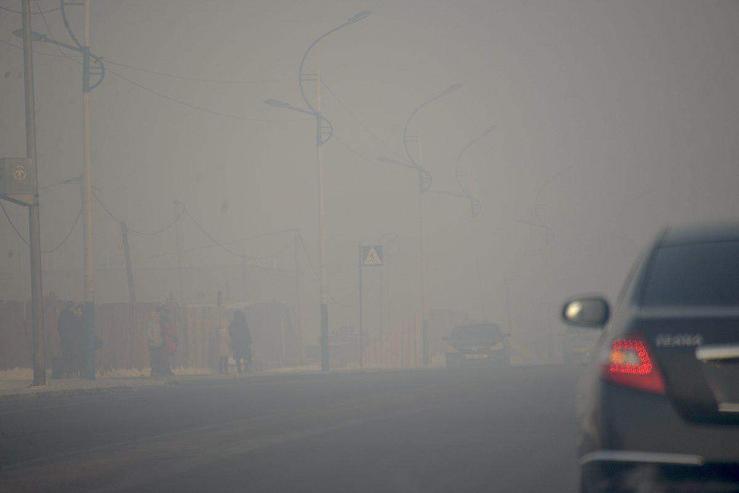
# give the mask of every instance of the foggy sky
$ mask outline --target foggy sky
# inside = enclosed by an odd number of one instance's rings
[[[265,106],[264,99],[275,98],[302,105],[297,84],[298,62],[311,41],[358,11],[372,10],[372,16],[325,39],[307,63],[308,73],[320,66],[323,110],[337,131],[324,147],[331,326],[355,324],[356,244],[397,235],[389,250],[386,282],[391,284],[393,321],[412,318],[417,298],[416,176],[412,171],[376,161],[379,156],[402,156],[402,128],[411,111],[426,99],[458,81],[464,87],[418,113],[410,132],[421,139],[424,165],[433,173],[435,189],[459,191],[454,176],[455,158],[466,143],[492,124],[496,128],[466,153],[463,162],[468,184],[482,202],[482,215],[473,219],[464,200],[429,194],[425,196],[427,306],[467,311],[471,316],[506,323],[506,297],[511,301],[513,326],[552,326],[560,300],[579,292],[603,292],[613,300],[630,264],[659,229],[670,223],[737,218],[739,211],[739,97],[739,2],[679,0],[588,1],[584,0],[493,1],[93,0],[93,51],[108,60],[111,73],[92,96],[93,179],[102,199],[133,228],[151,232],[172,220],[177,199],[219,240],[253,256],[274,256],[280,275],[249,267],[249,301],[283,296],[293,269],[292,235],[278,235],[245,242],[236,240],[285,229],[300,229],[314,267],[317,255],[314,123],[304,115]],[[49,45],[37,45],[36,66],[39,174],[42,188],[80,174],[82,154],[81,66]],[[21,156],[25,149],[21,52],[12,31],[20,27],[20,16],[0,11],[0,156]],[[238,292],[240,260],[212,244],[190,221],[182,221],[186,265],[203,269],[187,278],[186,296],[191,302],[214,303],[214,288]],[[152,237],[131,237],[140,300],[161,300],[176,288],[175,231]],[[96,207],[95,236],[98,302],[126,300],[118,226]],[[61,249],[44,257],[44,288],[65,299],[81,297],[81,226]],[[66,234],[79,209],[79,189],[71,184],[41,190],[42,247],[51,248]],[[0,217],[0,298],[26,298],[29,294],[27,249]],[[307,328],[316,329],[317,285],[305,258],[303,293]],[[46,14],[50,36],[68,42],[58,12]],[[112,62],[211,82],[183,80],[135,70]],[[25,216],[18,207],[5,206],[25,235]],[[225,115],[215,115],[166,99],[163,95]],[[70,7],[73,24],[80,31],[81,10]],[[48,32],[40,15],[34,15],[34,30]],[[17,8],[16,2],[0,0],[2,6]]]

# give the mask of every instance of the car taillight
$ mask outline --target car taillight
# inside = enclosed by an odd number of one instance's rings
[[[605,379],[616,384],[654,393],[665,394],[665,386],[663,377],[650,353],[646,343],[640,336],[630,336],[629,338],[617,339],[612,342],[609,353],[602,367],[602,374]]]

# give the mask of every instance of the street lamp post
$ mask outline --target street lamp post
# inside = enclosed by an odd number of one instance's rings
[[[322,115],[320,104],[320,77],[317,70],[315,77],[316,91],[315,105],[312,104],[306,94],[304,84],[305,79],[304,68],[305,62],[313,49],[321,40],[347,26],[362,21],[371,14],[367,11],[362,11],[349,18],[343,23],[325,33],[314,40],[305,51],[301,59],[298,71],[298,79],[301,96],[307,109],[296,107],[288,103],[268,98],[265,103],[271,106],[291,110],[310,115],[315,119],[315,134],[318,195],[318,255],[320,314],[321,371],[327,372],[330,368],[327,281],[325,262],[325,249],[326,245],[325,228],[324,175],[324,167],[322,159],[322,146],[333,136],[333,127],[328,119]]]
[[[469,141],[460,151],[457,157],[455,168],[455,177],[462,194],[469,199],[471,208],[471,215],[472,219],[476,218],[481,212],[481,206],[480,202],[473,194],[469,186],[466,182],[464,174],[462,170],[462,159],[465,154],[470,148],[489,134],[496,128],[492,124],[477,136]],[[480,255],[478,246],[478,242],[472,241],[474,234],[473,220],[469,221],[469,243],[473,249],[473,255],[475,259],[475,268],[478,277],[479,287],[480,321],[486,321],[486,315],[483,278],[480,266]]]
[[[461,84],[457,83],[451,85],[443,91],[426,100],[422,104],[415,108],[407,120],[403,130],[403,145],[407,159],[417,170],[419,183],[418,190],[418,230],[419,238],[418,249],[419,271],[419,320],[421,332],[422,366],[430,366],[430,355],[429,338],[425,318],[425,285],[424,272],[425,268],[424,245],[424,225],[423,202],[423,194],[431,189],[431,175],[422,165],[423,160],[420,154],[420,140],[417,136],[419,155],[417,161],[414,157],[409,148],[410,139],[408,133],[409,126],[416,115],[426,106],[452,93],[460,88]]]

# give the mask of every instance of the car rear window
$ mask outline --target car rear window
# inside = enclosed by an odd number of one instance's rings
[[[649,306],[673,306],[677,305],[696,306],[739,306],[739,241],[723,241],[665,246],[658,248],[649,265],[642,292],[642,304]]]

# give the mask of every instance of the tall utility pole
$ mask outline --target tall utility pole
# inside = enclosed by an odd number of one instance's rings
[[[86,376],[94,379],[94,296],[95,292],[93,250],[93,214],[92,205],[93,193],[91,171],[91,143],[90,92],[100,84],[105,76],[105,67],[102,59],[90,52],[90,0],[76,4],[84,6],[84,35],[82,43],[74,34],[66,17],[65,0],[60,0],[60,11],[69,36],[74,41],[73,45],[53,40],[46,35],[31,31],[30,6],[26,0],[21,0],[24,29],[12,33],[23,37],[26,93],[27,147],[27,154],[36,169],[36,155],[32,63],[31,44],[32,40],[53,44],[80,53],[83,59],[83,168],[81,176],[81,189],[83,213],[83,297],[84,301],[83,318],[86,335],[83,349],[85,353]],[[38,199],[38,183],[36,173],[33,180],[35,191],[30,209],[31,265],[32,273],[38,269],[38,274],[32,274],[32,289],[41,299],[40,248],[40,239],[34,247],[34,237],[39,236]],[[39,319],[34,322],[35,329],[43,330],[43,315],[39,314]],[[44,341],[40,340],[34,343],[34,347],[39,350],[36,345],[43,345]],[[99,76],[95,82],[91,82],[91,74]],[[35,378],[43,383],[45,377],[39,377]]]
[[[130,246],[128,236],[128,227],[126,222],[122,221],[120,223],[122,244],[123,246],[126,274],[129,301],[128,305],[129,329],[127,335],[128,345],[132,355],[134,350],[134,337],[137,329],[136,310],[136,300],[134,278],[133,268],[130,251]]]
[[[34,386],[46,385],[45,334],[40,235],[40,214],[39,205],[35,113],[35,94],[33,66],[31,14],[31,0],[21,0],[23,29],[24,79],[26,134],[26,155],[36,172],[32,173],[32,181],[33,194],[29,209],[29,236],[32,304],[33,381]]]
[[[418,200],[419,214],[419,292],[420,303],[419,312],[421,331],[422,366],[428,366],[430,362],[430,343],[425,320],[425,287],[424,276],[425,264],[424,260],[423,199],[422,195],[430,189],[431,181],[429,172],[422,165],[423,161],[420,155],[420,138],[418,142],[418,160],[413,157],[408,145],[411,140],[408,135],[409,126],[418,112],[428,105],[446,96],[459,89],[462,85],[457,83],[450,86],[443,91],[428,99],[415,108],[407,120],[403,130],[403,144],[406,156],[411,166],[417,170],[419,183],[419,196]]]
[[[183,250],[184,238],[181,223],[178,219],[184,212],[184,205],[180,202],[176,200],[174,204],[175,232],[175,241],[177,269],[177,300],[180,304],[184,304],[184,289],[183,266],[184,251]]]
[[[480,242],[474,241],[475,231],[474,225],[472,220],[481,214],[481,202],[473,195],[467,182],[470,179],[464,173],[462,165],[462,159],[465,154],[470,148],[489,134],[495,129],[495,125],[490,125],[481,133],[471,140],[460,150],[455,167],[455,177],[462,195],[470,201],[470,208],[471,218],[468,232],[469,238],[468,242],[472,246],[473,250],[472,254],[475,259],[475,265],[479,286],[480,320],[481,322],[486,320],[486,314],[483,276],[480,265],[480,257],[479,246]]]
[[[325,212],[324,189],[324,168],[322,159],[322,146],[324,142],[322,134],[321,93],[320,72],[316,69],[316,104],[315,108],[316,132],[316,151],[318,186],[318,212],[319,246],[318,250],[320,311],[321,324],[320,329],[321,353],[321,371],[329,371],[330,367],[329,344],[329,329],[327,295],[327,281],[325,261]]]
[[[419,268],[419,314],[420,320],[422,364],[427,367],[430,363],[430,346],[426,323],[425,281],[425,275],[424,224],[424,206],[423,202],[424,198],[423,178],[421,169],[419,170],[418,209],[418,218],[419,252],[418,256]],[[416,137],[418,161],[423,162],[421,143],[419,137]]]
[[[121,221],[120,224],[121,233],[125,264],[129,299],[130,310],[132,315],[136,302],[135,290],[133,269],[130,252],[130,246],[128,236],[128,228],[126,222]]]
[[[330,371],[327,291],[327,279],[325,263],[325,219],[324,196],[324,169],[321,157],[321,146],[327,142],[333,134],[333,127],[327,118],[321,114],[320,85],[320,75],[317,69],[315,76],[316,91],[315,98],[315,105],[311,103],[305,91],[304,81],[309,80],[305,77],[304,70],[305,62],[312,50],[321,40],[345,27],[364,20],[371,14],[367,11],[362,11],[351,17],[341,24],[315,39],[308,47],[302,56],[298,71],[298,80],[301,96],[307,109],[296,107],[287,102],[269,99],[264,102],[271,106],[282,108],[310,115],[315,119],[316,127],[315,131],[318,190],[318,226],[319,246],[318,244],[320,315],[321,322],[320,331],[321,357],[321,371]]]
[[[84,306],[83,313],[86,336],[86,376],[91,379],[95,379],[95,350],[94,346],[95,302],[93,220],[93,198],[91,152],[91,127],[90,94],[93,87],[90,83],[91,67],[90,34],[90,0],[84,0],[84,24],[82,45],[83,63],[83,162],[82,183],[83,215],[83,292]]]
[[[362,243],[359,244],[357,259],[358,273],[358,331],[359,353],[359,359],[360,369],[364,369],[364,340],[365,338],[363,320],[363,258],[362,260],[363,252]]]
[[[241,274],[242,296],[242,301],[247,303],[248,297],[248,264],[246,256],[242,255],[240,258],[241,264]]]
[[[84,264],[84,299],[86,303],[94,303],[95,292],[94,273],[93,226],[91,159],[91,125],[90,102],[90,67],[91,63],[90,50],[90,0],[84,0],[83,63],[83,190],[84,212],[83,230],[84,238],[83,246]]]
[[[298,339],[299,351],[299,363],[302,367],[304,363],[303,337],[302,316],[302,279],[303,275],[302,270],[302,266],[300,260],[300,233],[296,230],[294,233],[294,252],[295,280],[295,313],[296,327]]]

